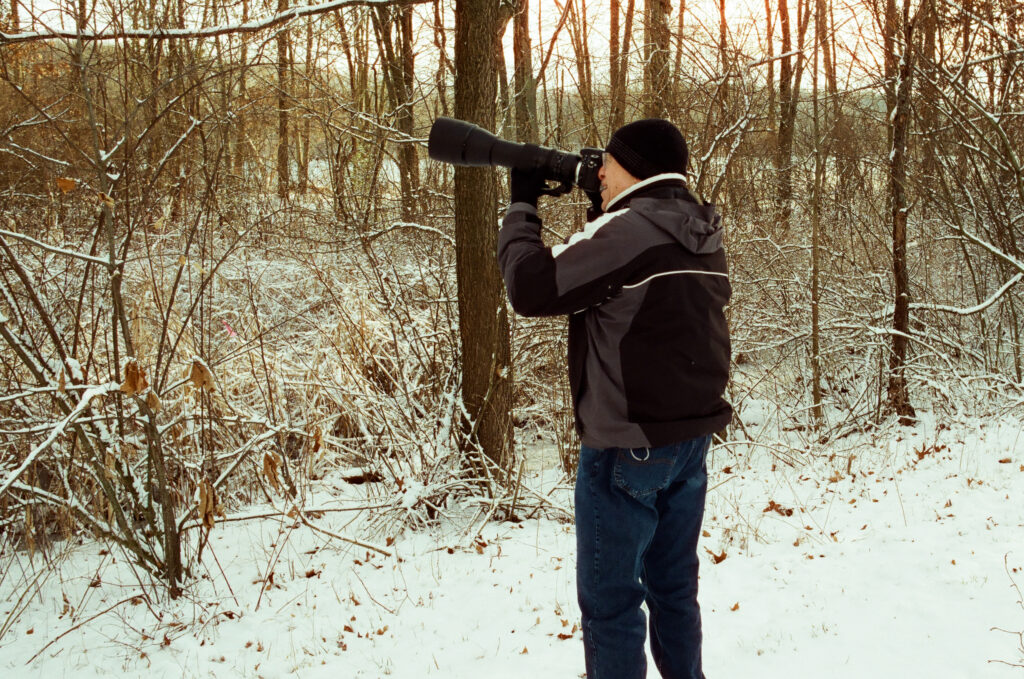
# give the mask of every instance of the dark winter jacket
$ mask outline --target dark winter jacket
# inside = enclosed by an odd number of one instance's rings
[[[499,236],[498,257],[512,307],[525,317],[569,314],[569,372],[577,425],[583,444],[594,448],[663,446],[718,431],[731,420],[731,407],[723,398],[729,370],[730,346],[724,309],[731,295],[719,216],[712,205],[703,205],[686,189],[682,175],[664,173],[639,183],[618,196],[604,213],[563,244],[549,249],[543,245],[535,206],[514,202],[508,209]]]

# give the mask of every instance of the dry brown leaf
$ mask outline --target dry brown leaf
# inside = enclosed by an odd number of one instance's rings
[[[783,516],[792,516],[793,512],[793,509],[784,507],[778,504],[774,500],[770,500],[769,505],[762,511],[765,513],[773,511]]]
[[[65,194],[77,188],[77,181],[73,179],[58,177],[56,181],[57,186],[60,191]]]
[[[737,611],[740,607],[740,606],[739,602],[737,602],[729,609],[732,611]]]
[[[62,366],[58,381],[58,389],[59,393],[66,393],[66,375],[65,371]]]
[[[185,372],[185,377],[198,389],[206,388],[212,392],[215,386],[213,374],[208,367],[202,360],[195,358],[190,366]]]
[[[277,471],[280,464],[280,461],[276,453],[268,451],[264,454],[263,463],[263,474],[275,491],[280,491],[280,484]]]
[[[141,393],[147,389],[149,385],[146,379],[145,372],[136,359],[130,358],[127,362],[125,368],[125,382],[121,385],[120,390],[130,396],[136,395]]]
[[[146,403],[150,410],[155,413],[159,413],[162,409],[162,405],[159,398],[154,391],[150,391],[146,398]]]
[[[103,192],[98,192],[97,197],[99,201],[109,208],[113,209],[115,205],[115,202],[113,198],[107,194]]]
[[[203,525],[207,530],[212,529],[215,523],[215,514],[217,513],[216,500],[216,492],[208,480],[204,479],[200,484],[199,514],[201,518]]]
[[[714,564],[718,564],[725,560],[727,556],[726,552],[723,550],[721,554],[717,554],[708,548],[704,548],[711,557]]]

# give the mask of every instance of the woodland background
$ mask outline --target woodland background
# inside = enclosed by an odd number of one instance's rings
[[[609,3],[513,1],[277,3],[162,0],[34,4],[13,0],[2,11],[0,43],[0,535],[3,551],[40,555],[76,535],[107,540],[174,597],[190,582],[217,523],[266,518],[243,508],[257,501],[330,537],[387,553],[373,536],[430,525],[458,498],[484,498],[470,523],[550,512],[546,497],[522,485],[525,451],[536,438],[553,442],[567,478],[574,472],[576,445],[564,369],[565,319],[518,319],[508,312],[493,255],[505,197],[505,171],[452,168],[426,160],[425,139],[433,119],[446,114],[474,122],[507,138],[571,150],[604,143],[617,126],[642,116],[667,116],[685,132],[691,151],[692,186],[723,213],[735,297],[729,309],[735,359],[729,396],[737,415],[719,445],[740,441],[766,449],[778,463],[798,467],[826,455],[828,444],[893,420],[912,424],[920,411],[988,417],[1020,412],[1023,403],[1020,241],[1024,222],[1024,48],[1019,1],[765,0],[764,5],[620,0]],[[318,524],[326,509],[309,502],[313,487],[329,473],[366,487],[370,532],[343,535]],[[582,227],[585,198],[575,194],[542,204],[551,243]],[[795,437],[781,440],[745,422],[753,407]],[[829,461],[840,475],[857,467],[852,453]]]

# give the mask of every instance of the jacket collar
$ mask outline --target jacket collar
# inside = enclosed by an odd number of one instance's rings
[[[683,186],[685,189],[686,181],[686,177],[678,173],[662,173],[643,180],[627,188],[611,200],[606,207],[604,211],[609,212],[613,210],[614,206],[618,205],[624,201],[628,203],[629,198],[641,194],[648,188],[656,184],[660,185],[663,183],[668,186]]]

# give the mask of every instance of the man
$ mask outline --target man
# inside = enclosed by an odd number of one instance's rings
[[[542,243],[536,202],[545,184],[542,174],[512,170],[511,201],[499,235],[498,256],[510,302],[518,313],[528,316],[569,314],[569,373],[577,426],[582,442],[575,492],[577,536],[577,585],[588,679],[632,679],[646,676],[644,600],[650,613],[651,653],[664,679],[701,678],[701,631],[697,594],[698,548],[707,483],[705,460],[711,433],[721,430],[731,419],[731,408],[723,397],[729,369],[730,347],[724,309],[731,295],[719,215],[686,187],[687,148],[681,132],[667,120],[647,119],[628,124],[614,132],[604,155],[600,194],[590,199],[604,211],[564,244],[548,249]]]

